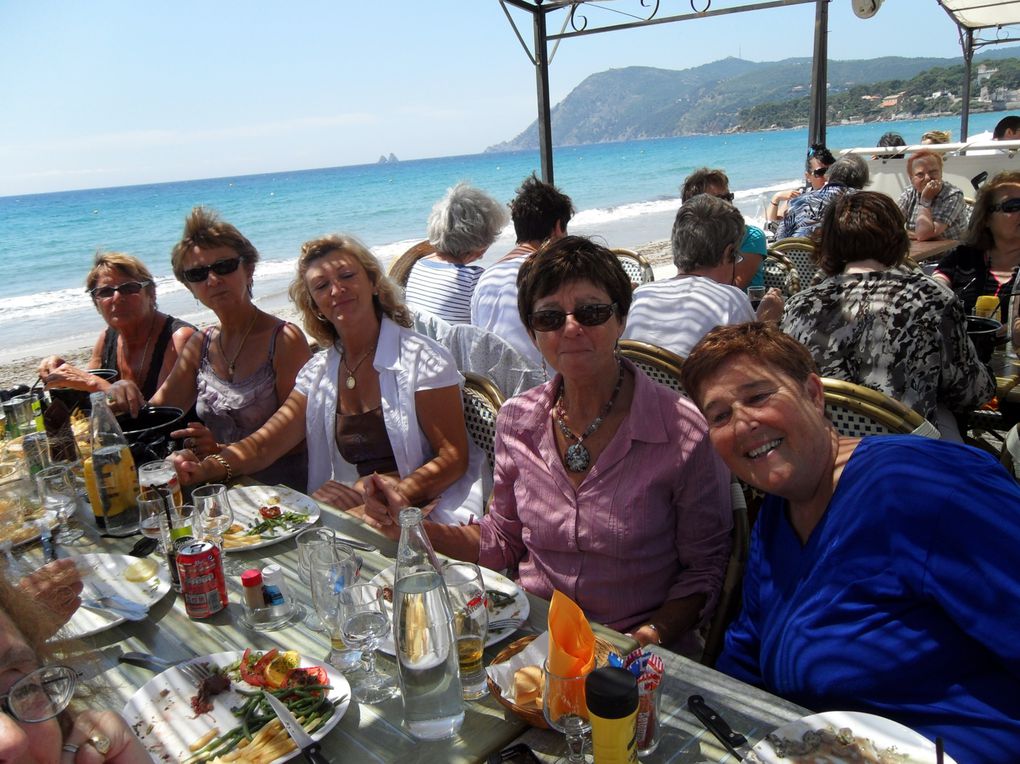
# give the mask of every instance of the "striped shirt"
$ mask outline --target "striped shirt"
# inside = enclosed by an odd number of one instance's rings
[[[459,264],[436,260],[423,259],[414,264],[409,275],[405,289],[406,301],[409,307],[436,315],[451,323],[471,323],[471,296],[484,269],[479,266]]]

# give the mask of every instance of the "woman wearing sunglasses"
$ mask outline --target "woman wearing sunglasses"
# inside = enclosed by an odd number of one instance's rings
[[[308,448],[308,485],[316,499],[360,516],[365,478],[374,474],[414,506],[429,507],[431,518],[447,523],[471,522],[481,514],[481,453],[468,442],[460,390],[462,379],[449,352],[430,339],[410,330],[410,312],[400,299],[398,287],[386,277],[375,257],[352,236],[331,235],[304,243],[290,292],[308,332],[326,348],[304,366],[288,399],[260,430],[200,462],[186,451],[175,457],[184,484],[227,479],[237,474],[251,474],[305,440]]]
[[[151,273],[141,261],[130,255],[114,252],[101,252],[96,255],[93,266],[86,279],[86,290],[108,327],[99,337],[87,365],[87,369],[111,369],[117,371],[119,379],[129,380],[139,388],[143,396],[151,396],[168,376],[194,329],[191,325],[159,311],[157,307],[155,283]],[[91,392],[107,390],[112,382],[73,366],[58,356],[51,356],[40,363],[38,372],[46,387],[69,388]]]
[[[963,243],[943,258],[934,274],[935,278],[949,285],[959,295],[968,313],[974,308],[977,298],[982,295],[994,295],[1000,298],[1000,320],[1006,323],[1006,312],[1011,293],[1017,290],[1016,279],[1017,270],[1020,265],[1020,171],[998,173],[983,185],[978,194]],[[1014,344],[1020,344],[1020,322],[1015,321],[1012,330]]]
[[[234,226],[222,220],[213,212],[197,206],[187,217],[182,238],[173,248],[171,259],[174,274],[202,304],[214,312],[220,323],[194,335],[184,348],[180,360],[162,386],[148,400],[151,405],[174,406],[188,411],[193,404],[201,422],[189,422],[187,428],[171,433],[201,458],[219,453],[224,444],[233,443],[258,430],[290,395],[298,372],[310,356],[307,340],[299,328],[259,309],[252,300],[253,275],[259,254],[249,240]],[[283,484],[305,491],[306,463],[303,447],[299,442],[266,465],[255,477],[267,484]],[[135,410],[143,397],[129,385],[117,384],[113,389],[119,403]]]
[[[22,764],[132,764],[149,760],[148,753],[121,717],[112,711],[98,711],[79,708],[75,698],[82,695],[78,672],[69,666],[58,665],[46,641],[53,632],[53,624],[44,617],[49,612],[37,607],[35,602],[0,578],[0,761]],[[93,697],[89,705],[94,709],[97,705]]]
[[[708,442],[705,420],[688,400],[657,384],[615,353],[631,302],[631,283],[611,251],[582,237],[567,236],[535,254],[520,268],[518,304],[521,318],[546,361],[560,372],[549,382],[506,401],[498,414],[493,500],[489,511],[479,524],[455,527],[425,523],[436,551],[496,570],[511,569],[523,588],[547,599],[557,589],[577,601],[589,618],[633,635],[640,644],[663,644],[690,655],[700,651],[695,630],[712,613],[729,553],[732,522],[729,473]],[[366,509],[380,530],[396,538],[399,500],[382,485],[372,484]]]

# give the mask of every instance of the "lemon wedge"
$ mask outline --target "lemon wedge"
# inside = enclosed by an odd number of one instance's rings
[[[266,668],[264,674],[267,683],[272,687],[277,688],[283,686],[285,680],[289,672],[300,665],[300,656],[298,652],[294,651],[285,651],[277,656]]]

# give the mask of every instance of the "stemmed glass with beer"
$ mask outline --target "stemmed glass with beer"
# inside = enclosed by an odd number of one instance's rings
[[[480,570],[476,564],[465,562],[448,562],[443,569],[443,576],[449,596],[454,622],[454,631],[457,643],[462,689],[462,697],[466,700],[476,700],[488,694],[487,679],[483,664],[483,651],[487,634],[488,618],[486,594]]]

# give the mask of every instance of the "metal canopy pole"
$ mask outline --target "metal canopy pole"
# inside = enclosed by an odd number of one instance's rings
[[[826,136],[827,96],[827,42],[828,0],[816,0],[816,8],[814,50],[812,68],[812,85],[811,108],[809,123],[809,144],[825,144]]]
[[[543,181],[554,184],[552,134],[549,83],[549,66],[547,44],[547,33],[545,12],[539,7],[533,14],[535,46],[534,52],[536,75],[536,89],[538,112],[538,140]]]
[[[974,50],[974,30],[969,28],[960,36],[965,64],[964,78],[962,91],[961,132],[960,141],[967,141],[969,130],[969,118],[972,72],[972,62]]]

